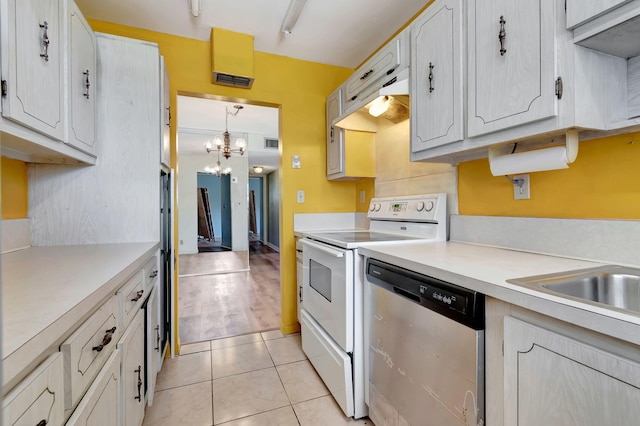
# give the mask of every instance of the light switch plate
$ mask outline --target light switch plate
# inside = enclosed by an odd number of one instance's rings
[[[301,163],[300,156],[298,155],[293,155],[292,158],[292,168],[296,169],[297,168],[301,168]]]
[[[231,183],[237,184],[238,182],[238,177],[231,177]]]
[[[298,190],[296,194],[297,198],[297,203],[304,203],[304,190]]]
[[[530,178],[529,174],[524,174],[520,175],[516,175],[512,177],[515,181],[520,179],[524,181],[524,182],[521,186],[514,184],[514,200],[526,200],[530,199]]]

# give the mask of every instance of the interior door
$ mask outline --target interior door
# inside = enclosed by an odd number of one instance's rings
[[[161,171],[160,179],[161,189],[161,240],[160,291],[158,295],[159,299],[160,313],[160,331],[162,354],[169,340],[169,330],[171,330],[170,322],[172,317],[171,312],[172,276],[172,259],[173,255],[172,248],[172,218],[171,203],[172,199],[171,194],[172,183],[171,174]]]
[[[221,186],[221,212],[222,240],[221,245],[230,249],[232,248],[232,214],[230,180],[230,175],[227,174],[220,177],[222,185]]]

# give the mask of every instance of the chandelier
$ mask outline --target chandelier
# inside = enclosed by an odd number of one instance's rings
[[[218,166],[220,162],[219,158],[221,153],[227,160],[234,152],[243,155],[247,147],[246,142],[242,137],[235,140],[235,148],[231,148],[230,137],[228,130],[228,119],[230,115],[235,117],[243,107],[242,105],[234,105],[235,112],[230,112],[229,107],[225,107],[226,114],[225,119],[225,131],[223,134],[223,138],[217,137],[210,141],[205,142],[204,147],[208,154],[217,150],[218,154]]]
[[[214,174],[218,177],[221,177],[222,174],[230,174],[233,168],[229,167],[229,166],[223,169],[221,165],[220,158],[220,151],[218,151],[218,159],[215,166],[206,166],[203,170],[207,173]]]

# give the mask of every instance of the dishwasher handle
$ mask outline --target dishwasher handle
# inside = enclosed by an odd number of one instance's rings
[[[406,290],[393,286],[392,287],[394,292],[404,297],[412,300],[417,303],[421,303],[421,297],[410,292]]]

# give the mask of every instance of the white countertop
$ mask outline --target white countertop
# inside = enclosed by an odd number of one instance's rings
[[[457,242],[441,242],[443,243],[391,244],[359,248],[360,254],[402,267],[474,290],[495,298],[568,322],[640,345],[640,315],[616,311],[506,282],[509,279],[597,267],[604,264],[588,261]]]
[[[69,330],[89,315],[109,294],[115,294],[116,289],[132,274],[142,267],[148,258],[154,254],[158,247],[158,242],[44,247],[33,247],[2,255],[0,260],[2,269],[2,351],[4,375],[3,383],[35,361],[38,354],[60,341]]]

